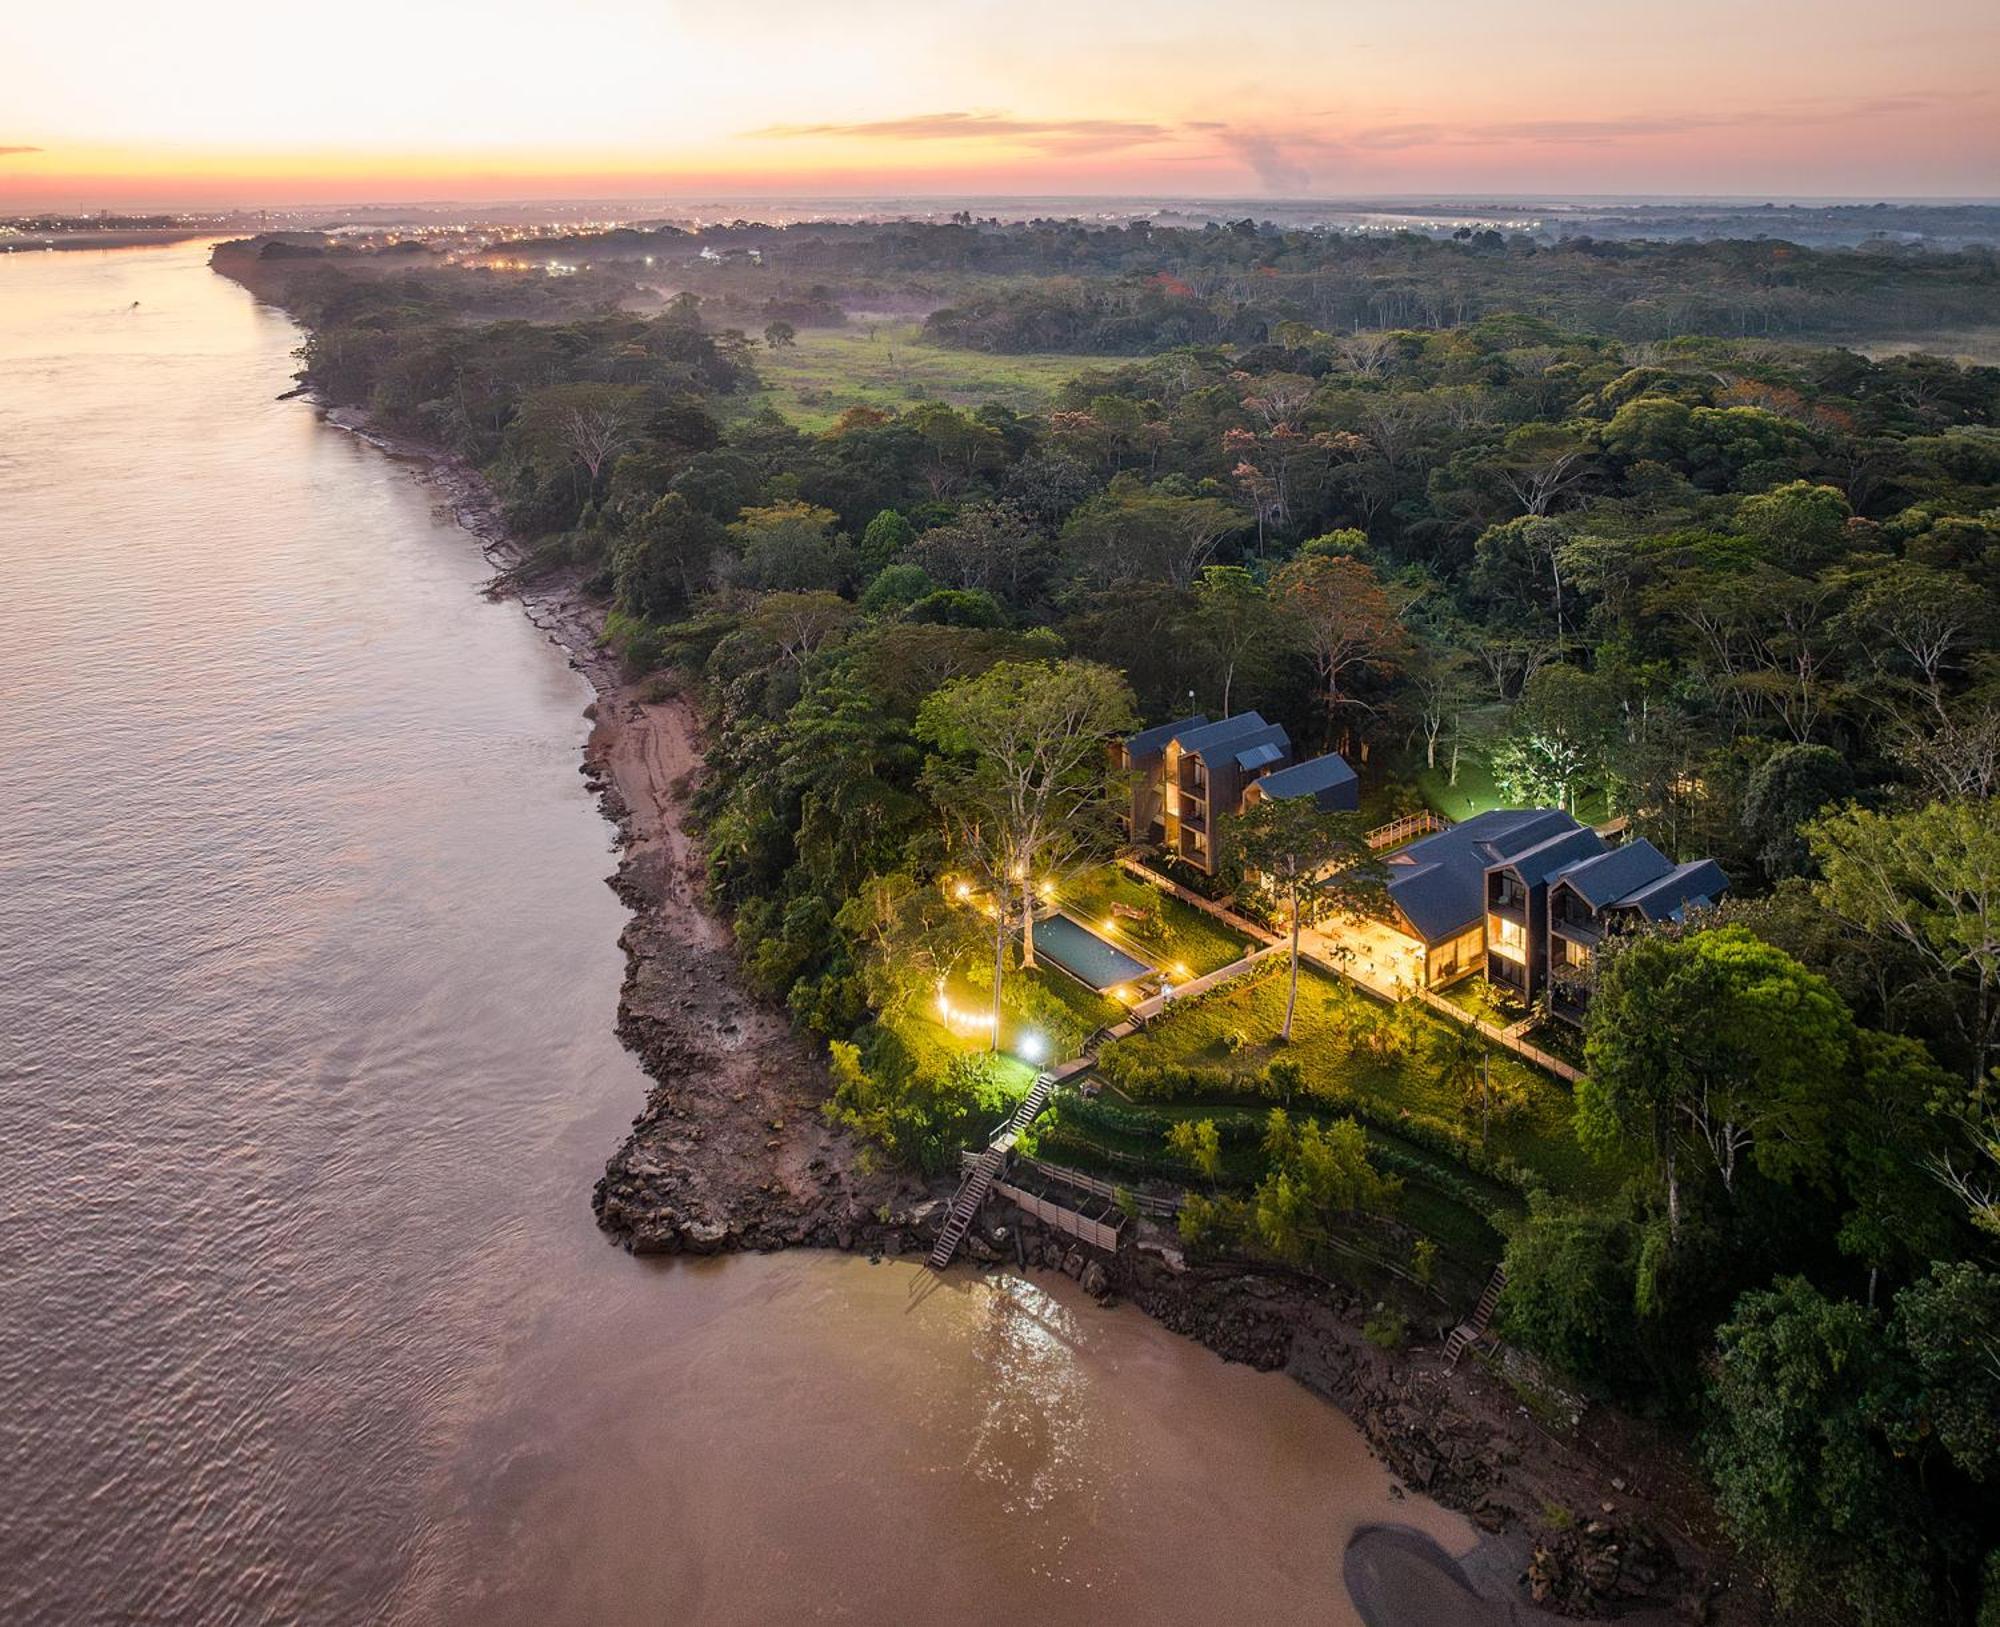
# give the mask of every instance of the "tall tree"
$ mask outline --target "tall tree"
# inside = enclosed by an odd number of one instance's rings
[[[1888,1625],[1933,1618],[1937,1604],[1932,1577],[1937,1558],[1923,1517],[1924,1507],[1879,1439],[1882,1398],[1892,1385],[1892,1356],[1873,1317],[1857,1303],[1829,1300],[1800,1277],[1789,1277],[1766,1292],[1745,1293],[1719,1334],[1703,1449],[1721,1513],[1734,1536],[1767,1568],[1783,1608],[1817,1614],[1817,1607],[1841,1601],[1856,1608],[1862,1621]]]
[[[986,885],[995,904],[994,1045],[998,1046],[1006,938],[1012,904],[1018,892],[1024,966],[1034,965],[1033,912],[1037,883],[1108,852],[1117,841],[1116,794],[1121,784],[1105,744],[1137,726],[1133,698],[1122,676],[1104,665],[1072,660],[1058,663],[1003,662],[974,677],[948,684],[926,700],[917,718],[917,734],[935,753],[923,776],[945,819],[954,851]]]
[[[1573,812],[1579,787],[1601,773],[1617,720],[1617,702],[1605,680],[1578,667],[1559,662],[1541,669],[1527,683],[1509,735],[1493,753],[1494,774],[1506,794],[1530,802],[1553,801]]]
[[[1297,997],[1302,919],[1309,894],[1315,903],[1356,908],[1382,887],[1383,873],[1367,845],[1365,828],[1359,815],[1322,813],[1310,797],[1262,799],[1229,823],[1225,832],[1227,850],[1253,884],[1268,891],[1288,920],[1290,950],[1289,989],[1281,1039],[1291,1040]]]
[[[1823,877],[1815,891],[1825,907],[1860,931],[1894,938],[1914,952],[1936,989],[1948,995],[1966,1075],[1977,1090],[2000,1061],[2000,812],[1993,801],[1966,799],[1887,813],[1851,807],[1810,825],[1805,836]]]
[[[1370,565],[1356,558],[1316,554],[1299,556],[1280,569],[1273,581],[1273,597],[1293,620],[1309,652],[1321,687],[1330,745],[1338,739],[1343,712],[1354,703],[1347,686],[1359,675],[1392,667],[1406,648],[1407,637],[1400,620],[1400,607]]]
[[[643,419],[644,391],[637,386],[576,382],[551,385],[524,397],[516,420],[520,434],[530,442],[560,453],[583,467],[593,488],[606,464],[638,441]]]
[[[1239,566],[1208,566],[1195,582],[1192,626],[1195,639],[1219,667],[1222,675],[1221,713],[1230,716],[1236,679],[1265,670],[1280,639],[1279,618],[1265,590],[1251,572]]]

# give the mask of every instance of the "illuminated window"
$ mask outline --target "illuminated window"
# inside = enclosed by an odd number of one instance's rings
[[[1488,946],[1491,952],[1513,961],[1526,963],[1526,932],[1522,924],[1495,915],[1489,917]]]

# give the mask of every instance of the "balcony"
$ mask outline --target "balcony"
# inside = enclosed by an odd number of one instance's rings
[[[1551,928],[1560,936],[1574,943],[1593,949],[1602,941],[1603,927],[1595,917],[1583,915],[1572,916],[1557,915],[1551,917]]]

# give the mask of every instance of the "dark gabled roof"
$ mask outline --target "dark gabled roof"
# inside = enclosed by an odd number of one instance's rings
[[[1485,910],[1485,870],[1544,841],[1583,828],[1559,808],[1521,810],[1490,810],[1411,844],[1387,857],[1389,896],[1426,943],[1437,944],[1477,925]]]
[[[1506,868],[1517,874],[1524,885],[1531,888],[1542,884],[1575,863],[1603,854],[1607,848],[1603,838],[1589,827],[1578,827],[1551,835],[1524,849],[1517,850],[1490,868]]]
[[[1187,731],[1199,729],[1209,723],[1206,714],[1195,714],[1185,718],[1146,729],[1128,738],[1124,743],[1126,752],[1135,760],[1158,754],[1164,750],[1169,741]]]
[[[1275,739],[1237,751],[1234,756],[1237,766],[1248,773],[1283,760],[1288,753],[1287,744]]]
[[[1585,858],[1549,875],[1550,884],[1565,883],[1594,909],[1603,909],[1638,889],[1665,877],[1675,868],[1672,861],[1647,839],[1639,838],[1591,857]]]
[[[1259,782],[1261,794],[1267,798],[1285,798],[1299,796],[1314,796],[1357,779],[1356,771],[1337,753],[1331,753],[1272,772]]]
[[[1687,908],[1709,903],[1729,886],[1728,878],[1713,859],[1701,859],[1676,866],[1666,875],[1614,901],[1614,907],[1634,910],[1653,921],[1681,918]]]
[[[1212,763],[1231,758],[1242,770],[1253,771],[1267,762],[1281,761],[1289,755],[1289,736],[1282,725],[1271,724],[1248,733],[1230,738],[1208,747],[1202,754],[1203,760]],[[1269,756],[1263,755],[1271,748]]]
[[[1190,729],[1177,736],[1181,752],[1206,755],[1226,746],[1233,751],[1252,743],[1248,737],[1274,729],[1282,736],[1282,727],[1269,724],[1257,711],[1250,711]]]

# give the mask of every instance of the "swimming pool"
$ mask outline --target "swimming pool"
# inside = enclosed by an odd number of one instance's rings
[[[1058,913],[1036,922],[1032,933],[1037,957],[1049,960],[1099,994],[1147,976],[1153,969],[1064,913]]]

